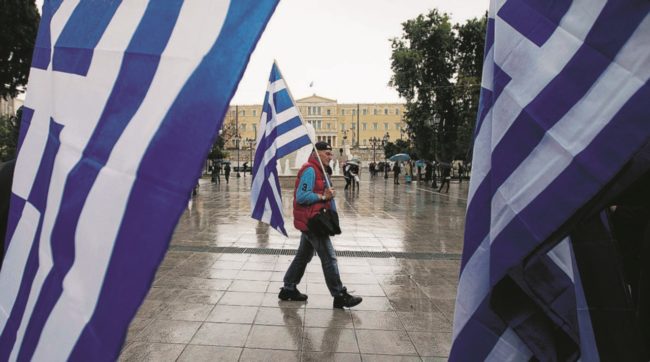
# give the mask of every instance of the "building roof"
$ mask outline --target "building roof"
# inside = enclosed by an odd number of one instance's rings
[[[313,95],[303,98],[296,100],[297,103],[334,103],[338,102],[334,99],[331,99],[320,96],[313,94]]]

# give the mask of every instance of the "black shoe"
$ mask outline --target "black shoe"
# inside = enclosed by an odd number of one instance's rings
[[[363,299],[360,297],[348,294],[346,290],[339,296],[334,297],[333,304],[333,308],[341,308],[341,309],[345,307],[350,308],[355,306],[361,303]]]
[[[309,297],[305,294],[300,293],[297,289],[293,290],[290,290],[283,287],[280,292],[278,296],[278,298],[284,301],[306,301]]]

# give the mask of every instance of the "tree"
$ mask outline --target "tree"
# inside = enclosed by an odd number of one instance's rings
[[[387,159],[396,154],[400,153],[404,153],[411,154],[412,152],[410,141],[399,139],[394,142],[387,142],[384,146],[384,150],[385,158]]]
[[[20,123],[22,115],[22,108],[17,111],[16,115],[6,115],[0,116],[0,161],[4,162],[12,159],[16,157],[16,153],[19,135]]]
[[[481,19],[470,19],[464,24],[455,26],[458,35],[456,42],[456,55],[458,67],[455,95],[459,119],[457,139],[458,153],[455,159],[469,159],[472,144],[472,140],[478,108],[480,92],[480,86],[484,54],[484,41],[486,32],[487,14]]]
[[[38,26],[40,19],[34,0],[0,0],[0,82],[2,86],[0,97],[6,99],[15,97],[27,83]]]
[[[211,148],[209,153],[208,155],[208,159],[225,159],[230,155],[224,150],[225,142],[224,138],[222,136],[218,136]]]
[[[422,158],[448,161],[459,158],[464,158],[470,143],[478,101],[479,86],[483,59],[483,39],[485,32],[485,20],[472,19],[463,25],[452,25],[447,14],[434,9],[425,15],[421,15],[402,24],[404,34],[399,38],[391,39],[392,45],[391,67],[393,72],[390,83],[407,102],[405,116],[408,127],[407,131],[418,155]]]
[[[432,159],[439,155],[434,155],[435,143],[447,146],[437,148],[441,157],[446,159],[454,154],[453,142],[446,142],[450,138],[455,138],[456,117],[453,94],[452,81],[456,68],[454,62],[455,37],[449,15],[434,9],[426,15],[421,15],[402,24],[403,32],[402,37],[392,39],[392,69],[394,74],[389,82],[407,102],[406,107],[407,131],[413,142],[418,154],[422,157]],[[441,121],[438,125],[437,134],[434,129],[433,117],[438,117]]]

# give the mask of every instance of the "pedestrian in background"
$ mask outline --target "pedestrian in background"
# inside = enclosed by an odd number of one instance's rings
[[[224,173],[225,179],[227,183],[228,185],[229,183],[229,177],[231,172],[231,168],[229,163],[226,163],[224,167]]]
[[[399,176],[401,172],[401,169],[398,161],[396,161],[393,167],[394,177],[394,184],[399,184]]]

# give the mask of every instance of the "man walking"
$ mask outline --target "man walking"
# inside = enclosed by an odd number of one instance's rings
[[[229,184],[229,179],[231,171],[231,168],[229,163],[226,163],[224,167],[224,173],[225,179],[227,184]]]
[[[308,220],[318,213],[321,208],[336,210],[333,200],[335,196],[335,189],[327,187],[327,181],[320,164],[318,158],[322,161],[323,165],[328,165],[332,159],[331,146],[325,142],[318,142],[315,146],[316,150],[310,156],[307,162],[303,165],[298,173],[294,190],[294,200],[293,204],[294,226],[301,231],[301,238],[298,250],[284,277],[284,286],[281,290],[278,297],[282,300],[303,301],[307,300],[308,296],[300,292],[297,288],[308,264],[311,260],[315,249],[321,261],[322,267],[328,289],[334,298],[333,303],[334,308],[354,307],[363,301],[361,297],[350,295],[341,282],[335,252],[329,236],[319,236],[309,231],[307,226]]]

